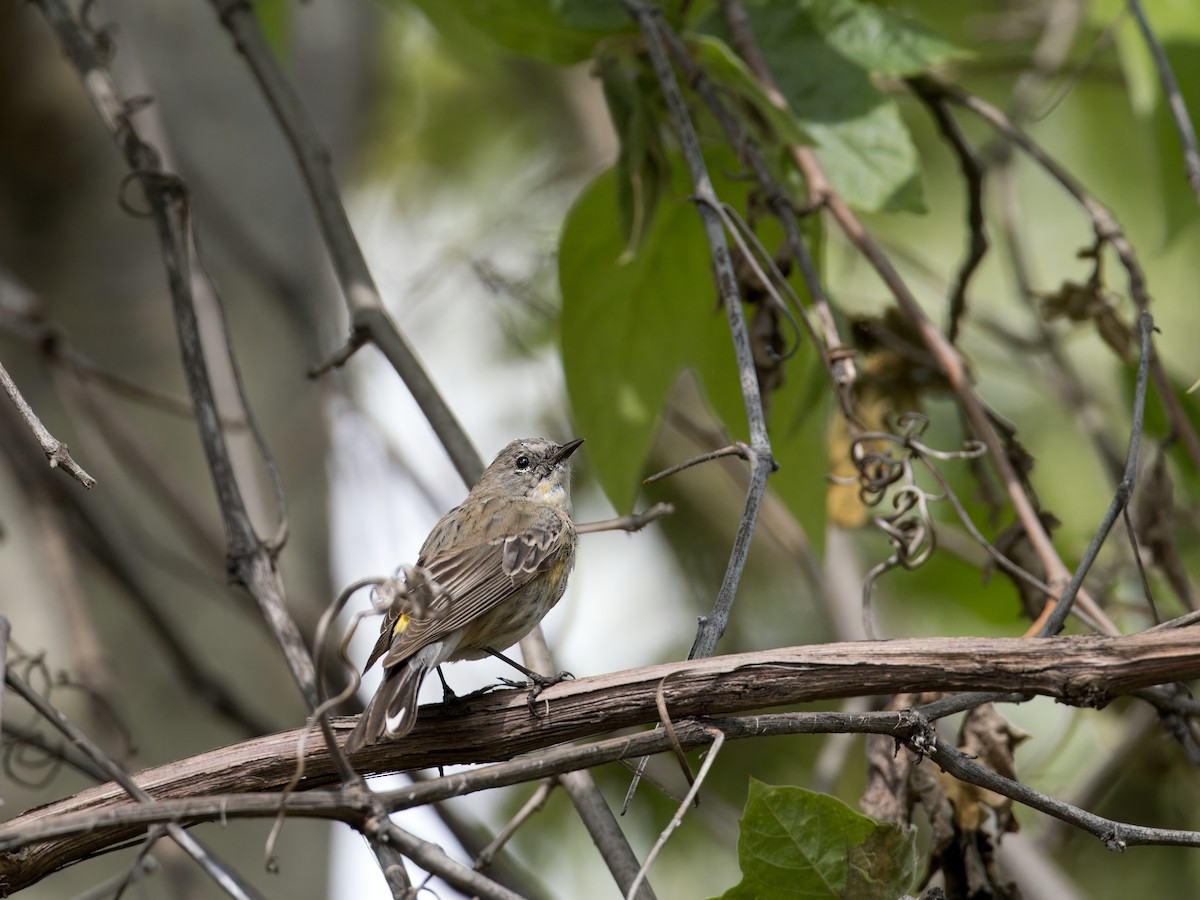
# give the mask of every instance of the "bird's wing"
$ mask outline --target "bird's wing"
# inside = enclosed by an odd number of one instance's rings
[[[392,610],[386,619],[370,662],[382,655],[384,669],[394,667],[425,646],[441,638],[490,611],[541,573],[552,568],[574,549],[574,529],[567,515],[547,505],[507,500],[496,514],[488,515],[490,503],[472,507],[483,514],[479,535],[463,540],[463,506],[451,511],[439,522],[423,548],[417,565],[434,584],[433,595],[419,612],[411,606]]]

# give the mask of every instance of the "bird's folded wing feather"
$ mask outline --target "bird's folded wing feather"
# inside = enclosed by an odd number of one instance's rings
[[[460,534],[459,507],[444,517],[426,543],[419,565],[436,585],[436,598],[420,616],[402,608],[389,614],[372,658],[376,658],[388,646],[382,663],[385,669],[399,664],[420,649],[491,610],[574,549],[570,521],[564,513],[544,504],[509,502],[503,515],[488,518],[478,538],[468,544],[451,539],[445,546],[431,552],[430,547],[439,547],[438,532],[443,529]],[[392,633],[401,614],[409,615],[407,626],[397,634]]]

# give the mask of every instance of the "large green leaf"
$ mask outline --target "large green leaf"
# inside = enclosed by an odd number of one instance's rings
[[[664,115],[658,93],[652,86],[653,76],[627,43],[613,43],[597,57],[593,70],[601,80],[610,116],[620,144],[617,162],[618,198],[622,229],[627,245],[623,260],[635,253],[644,235],[651,225],[664,186],[671,176],[660,123]]]
[[[815,152],[834,187],[850,205],[865,211],[923,211],[917,151],[893,101],[871,83],[871,72],[898,76],[920,71],[955,52],[953,46],[873,6],[852,0],[797,0],[793,2],[749,3],[746,8],[764,57],[787,100],[800,127],[817,143]],[[723,22],[712,16],[703,27],[726,39]]]
[[[618,185],[612,169],[602,174],[587,188],[566,218],[559,253],[559,274],[563,298],[562,347],[567,386],[579,430],[587,438],[599,480],[615,507],[624,512],[632,507],[663,405],[682,370],[697,360],[724,354],[729,378],[738,381],[724,320],[715,306],[709,255],[696,210],[686,199],[687,185],[680,164],[675,166],[665,195],[633,258],[622,262],[627,246],[617,211]]]
[[[579,431],[588,440],[598,479],[614,506],[625,513],[633,504],[665,402],[682,372],[689,370],[696,374],[708,403],[731,437],[746,440],[749,433],[727,319],[717,300],[709,251],[691,193],[685,165],[676,158],[654,218],[632,257],[628,251],[617,208],[618,180],[611,169],[588,186],[567,217],[559,251],[559,275],[563,298],[562,349],[568,391]],[[806,342],[786,364],[786,381],[771,397],[771,448],[781,468],[770,483],[819,547],[824,523],[824,380],[817,356]],[[735,207],[743,207],[750,186],[722,175],[738,168],[723,152],[710,158],[709,169],[720,197]],[[766,246],[775,247],[780,237],[777,224],[759,229]]]
[[[909,889],[916,869],[915,828],[903,829],[861,815],[836,798],[795,787],[773,787],[752,779],[740,827],[738,854],[744,879],[722,895],[721,900],[758,900],[762,898],[821,900],[893,900]]]

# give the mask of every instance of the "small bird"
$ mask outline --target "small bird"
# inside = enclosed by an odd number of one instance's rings
[[[418,584],[412,595],[424,595],[426,602],[396,602],[382,623],[381,632],[365,668],[382,657],[385,678],[344,745],[351,754],[371,741],[403,738],[415,724],[417,695],[426,673],[445,662],[497,656],[527,674],[539,689],[555,680],[538,676],[499,653],[528,634],[562,597],[574,559],[577,535],[571,519],[570,457],[584,441],[577,439],[561,445],[542,437],[512,441],[497,455],[461,504],[444,515],[424,542],[417,561]]]

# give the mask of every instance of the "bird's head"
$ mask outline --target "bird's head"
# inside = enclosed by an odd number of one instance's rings
[[[560,444],[545,438],[527,438],[513,441],[504,448],[487,468],[472,493],[503,495],[556,505],[569,510],[570,457],[584,441],[579,439]]]

